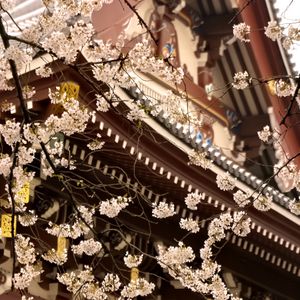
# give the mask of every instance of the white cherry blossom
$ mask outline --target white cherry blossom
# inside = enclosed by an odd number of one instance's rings
[[[205,199],[205,194],[201,193],[189,193],[185,198],[185,203],[189,209],[193,210],[197,210],[197,205],[202,202],[201,201]]]
[[[167,203],[163,201],[161,201],[157,204],[155,204],[153,205],[152,214],[155,218],[159,218],[160,219],[170,217],[176,214],[175,207],[173,203]]]
[[[264,142],[268,142],[270,137],[272,136],[272,134],[270,130],[270,128],[267,124],[266,126],[264,126],[262,130],[257,132],[259,139]]]
[[[233,178],[228,172],[223,175],[219,174],[218,174],[216,178],[216,182],[219,189],[225,191],[233,190],[235,188],[236,180],[237,179]]]
[[[294,88],[290,82],[286,80],[285,80],[280,79],[275,81],[275,92],[278,97],[285,97],[292,96],[294,93]]]
[[[273,201],[273,197],[270,195],[265,195],[267,196],[261,195],[257,197],[256,197],[254,201],[253,202],[253,206],[258,210],[263,211],[267,211],[271,209],[271,206]]]
[[[102,201],[100,204],[100,209],[99,207],[100,214],[108,216],[109,218],[113,218],[117,216],[121,211],[122,210],[126,208],[132,200],[130,197],[125,197],[117,196],[119,197],[108,199],[110,200]]]
[[[207,153],[206,153],[203,151],[197,151],[193,150],[188,154],[189,158],[189,164],[199,166],[206,170],[210,168],[212,164],[212,160],[208,159],[207,157]]]
[[[273,41],[277,41],[276,40],[281,38],[282,34],[282,30],[280,26],[278,25],[277,21],[273,20],[268,22],[268,26],[263,28],[265,29],[265,35]]]
[[[81,241],[80,242],[78,245],[72,245],[71,249],[75,255],[81,255],[84,253],[87,255],[91,256],[95,254],[100,252],[102,248],[102,244],[100,242],[96,241],[93,239],[90,239]]]
[[[233,33],[235,37],[244,42],[250,42],[249,36],[250,32],[250,26],[245,23],[238,23],[240,24],[233,25]]]
[[[296,215],[300,215],[300,202],[295,200],[291,201],[289,204],[289,208],[292,213]]]
[[[247,206],[250,202],[250,191],[248,191],[245,193],[240,190],[237,191],[237,192],[233,194],[233,199],[237,204],[239,207],[243,207]]]
[[[181,218],[180,221],[180,226],[181,228],[191,232],[191,233],[195,233],[199,232],[200,229],[198,221],[194,220],[191,218]]]
[[[131,280],[128,285],[125,285],[121,291],[121,296],[125,298],[131,299],[140,296],[146,296],[152,293],[155,288],[155,286],[153,283],[149,283],[148,281],[143,278],[139,278],[135,280]]]
[[[127,252],[125,256],[124,257],[124,261],[125,265],[129,268],[136,268],[141,264],[143,259],[143,255],[132,255]]]
[[[248,87],[251,83],[252,79],[248,73],[249,72],[245,71],[243,72],[239,72],[234,74],[232,85],[235,89],[244,89]]]

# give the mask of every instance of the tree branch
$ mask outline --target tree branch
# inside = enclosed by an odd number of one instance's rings
[[[128,0],[124,0],[124,1],[126,4],[137,17],[139,22],[141,25],[141,26],[145,28],[150,35],[152,39],[156,45],[157,47],[158,45],[158,40],[157,40],[148,26],[141,16],[139,14],[134,6],[130,4]]]
[[[19,98],[21,108],[25,123],[29,123],[31,119],[26,106],[25,101],[22,90],[22,86],[20,81],[15,62],[13,60],[9,59],[9,63],[12,74],[16,89],[18,98]],[[3,23],[1,15],[0,17],[0,33],[3,43],[5,49],[8,49],[10,45],[9,41],[10,37],[8,36],[6,32]]]
[[[293,106],[296,101],[300,88],[300,77],[298,77],[296,81],[297,85],[293,96],[290,102],[286,112],[281,121],[279,125],[285,125],[283,126],[287,127],[286,123],[286,119],[290,116]]]

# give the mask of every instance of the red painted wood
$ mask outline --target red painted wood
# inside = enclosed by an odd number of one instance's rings
[[[287,74],[278,45],[274,42],[273,42],[264,35],[263,27],[267,25],[269,18],[267,8],[264,1],[253,1],[242,11],[241,15],[242,21],[251,26],[250,40],[251,40],[250,44],[252,48],[256,62],[259,68],[262,78],[271,78],[278,75],[283,75]],[[285,150],[290,158],[300,151],[300,130],[299,126],[295,126],[296,118],[289,117],[286,124],[288,128],[282,125],[280,128],[284,133],[285,137],[283,145]],[[269,100],[274,109],[274,114],[278,125],[284,115],[290,100],[274,96],[269,93]],[[248,1],[246,0],[241,0],[239,3],[239,9],[243,8]],[[299,112],[299,108],[295,106],[293,112]],[[296,162],[299,168],[300,165],[300,158]]]

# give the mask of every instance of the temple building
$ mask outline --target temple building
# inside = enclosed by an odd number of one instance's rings
[[[182,84],[170,83],[155,75],[138,71],[129,74],[136,84],[134,88],[116,87],[114,91],[116,99],[122,99],[122,103],[106,112],[97,112],[86,130],[86,137],[79,135],[57,135],[54,141],[62,141],[66,152],[76,161],[77,169],[68,173],[69,180],[77,183],[75,190],[78,203],[88,200],[91,205],[99,198],[105,199],[111,195],[132,195],[136,200],[128,212],[121,212],[117,220],[99,217],[95,221],[94,228],[101,233],[118,266],[127,249],[127,242],[156,257],[159,245],[176,245],[187,233],[178,226],[180,218],[192,218],[200,223],[200,232],[186,235],[184,243],[199,250],[207,237],[207,228],[212,216],[239,209],[232,196],[238,189],[249,194],[260,192],[265,197],[272,196],[273,202],[269,212],[248,208],[248,215],[251,219],[251,233],[243,238],[232,233],[228,233],[215,258],[223,267],[220,274],[232,294],[243,299],[297,300],[300,294],[300,219],[288,209],[290,202],[298,195],[290,184],[274,176],[273,166],[278,162],[278,149],[271,143],[263,144],[256,133],[267,125],[273,129],[277,128],[289,104],[276,97],[271,80],[247,89],[239,90],[231,88],[234,73],[247,71],[254,78],[272,78],[284,74],[295,75],[287,54],[280,44],[267,39],[262,30],[251,31],[249,43],[243,43],[234,37],[232,31],[233,24],[244,22],[257,29],[262,28],[277,17],[271,0],[260,1],[232,0],[130,0],[128,5],[116,0],[92,14],[92,22],[97,34],[95,39],[117,43],[123,34],[127,48],[150,36],[139,16],[151,31],[155,40],[148,43],[159,57],[184,70],[185,76]],[[27,84],[35,87],[36,93],[27,106],[37,120],[44,120],[52,114],[60,112],[60,107],[51,104],[47,91],[59,85],[62,90],[91,110],[97,109],[92,85],[79,71],[52,58],[49,53],[38,56],[22,76],[28,78]],[[69,219],[71,210],[70,205],[63,205],[67,193],[57,178],[48,179],[41,166],[47,164],[41,155],[37,163],[29,166],[36,174],[30,189],[29,207],[45,220],[63,223]],[[154,293],[146,299],[210,299],[184,288],[179,281],[174,279],[162,268],[146,257],[139,268],[140,272],[157,286]],[[58,269],[52,264],[44,264],[45,271],[27,290],[34,298],[52,300],[75,299],[55,278]],[[11,238],[1,238],[0,243],[0,299],[21,299],[17,292],[8,292],[11,280]],[[148,115],[134,124],[123,117],[139,105],[148,110],[153,109],[154,103],[168,97],[183,111],[177,119],[171,117],[167,107]],[[40,1],[18,1],[12,15],[19,24],[29,27],[41,10]],[[287,126],[283,147],[291,158],[299,152],[300,135],[298,126]],[[1,98],[13,103],[11,109],[0,113],[1,124],[7,118],[22,119],[21,109],[14,91],[0,93]],[[151,205],[161,202],[174,203],[176,216],[158,221],[151,216]],[[235,190],[222,192],[217,186],[216,177],[228,176],[235,178]],[[45,232],[46,223],[33,230],[35,236],[56,247],[57,239]],[[188,210],[184,200],[189,193],[201,194],[202,199],[196,210]],[[189,161],[192,152],[206,152],[208,165],[204,168]],[[33,71],[45,63],[52,67],[54,74],[47,78],[39,78]],[[95,139],[99,133],[105,144],[101,150],[94,151],[87,147],[87,139]],[[90,264],[88,256],[77,259],[70,259],[63,267],[71,271],[74,264]],[[81,64],[88,63],[90,58],[83,51],[77,61]],[[30,229],[17,224],[17,232],[32,234]],[[103,259],[103,264],[108,268],[113,264],[108,254]],[[99,278],[103,278],[103,270],[99,267],[94,269]],[[6,19],[12,33],[17,32],[12,22]],[[80,183],[83,179],[91,183],[87,190]],[[108,93],[106,85],[97,83],[97,87]],[[184,115],[195,121],[184,123]],[[116,231],[104,231],[115,228],[122,231],[122,236]],[[1,177],[1,195],[4,190],[4,182]],[[187,108],[183,98],[188,99],[189,107]],[[201,263],[199,256],[193,263]],[[145,213],[149,218],[140,217]]]

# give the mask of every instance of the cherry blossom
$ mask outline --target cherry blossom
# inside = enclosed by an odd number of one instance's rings
[[[227,173],[223,175],[219,174],[217,175],[216,180],[217,185],[220,190],[226,191],[234,189],[236,183],[236,179],[234,178],[227,172]]]
[[[159,218],[160,219],[170,217],[176,214],[175,209],[175,207],[173,203],[169,203],[169,204],[163,201],[161,201],[157,204],[155,204],[153,205],[152,214],[155,218]]]
[[[15,288],[20,289],[24,289],[28,288],[31,282],[35,277],[39,276],[42,272],[42,271],[39,265],[26,265],[20,269],[20,272],[15,274],[13,280]]]
[[[125,265],[129,268],[136,268],[141,264],[143,259],[143,255],[131,255],[127,252],[125,256],[124,257],[124,261]]]
[[[104,291],[107,292],[114,292],[120,289],[121,283],[118,275],[111,273],[107,273],[104,278],[101,284]]]
[[[265,195],[261,195],[257,197],[256,198],[253,202],[253,206],[258,210],[263,211],[267,211],[271,209],[272,201],[273,201],[273,197],[269,195],[263,196]]]
[[[156,286],[152,283],[149,283],[148,281],[143,278],[139,278],[136,280],[131,280],[128,285],[124,286],[122,290],[121,291],[121,296],[125,298],[131,299],[140,296],[146,296],[152,293],[155,287]]]
[[[122,210],[127,207],[132,200],[130,197],[123,197],[119,196],[115,198],[111,198],[110,200],[102,201],[100,204],[100,209],[99,207],[100,214],[108,216],[109,218],[113,218],[117,216],[121,211]]]
[[[17,1],[13,0],[1,0],[0,2],[2,9],[8,11],[12,9],[15,5],[15,2]]]
[[[195,233],[199,232],[200,228],[198,222],[194,220],[191,218],[186,218],[188,219],[181,218],[180,221],[180,226],[181,228],[191,232],[191,233]]]
[[[96,105],[97,106],[96,110],[102,112],[107,112],[109,110],[110,106],[106,99],[102,96],[98,94],[96,94],[96,100],[97,98]]]
[[[19,262],[19,263],[27,265],[32,264],[36,261],[36,257],[34,245],[31,241],[30,243],[30,239],[29,237],[25,238],[25,237],[19,234],[16,237],[15,248],[17,259]]]
[[[189,158],[189,164],[199,166],[203,168],[204,169],[208,169],[211,167],[212,163],[212,161],[207,158],[207,154],[203,151],[197,151],[193,150],[188,154]]]
[[[300,202],[298,201],[293,200],[293,202],[292,200],[289,204],[289,208],[292,213],[296,215],[300,215]]]
[[[19,69],[28,64],[32,61],[32,56],[29,54],[27,53],[31,50],[24,50],[15,45],[11,45],[10,47],[6,49],[5,54],[5,58],[9,60],[13,60],[16,64],[18,68]]]
[[[87,255],[91,256],[95,254],[100,252],[102,248],[102,246],[100,242],[96,241],[93,239],[90,239],[81,241],[80,242],[78,245],[72,245],[71,249],[75,255],[81,255],[84,253]]]
[[[91,142],[87,144],[87,147],[91,150],[93,151],[100,150],[102,149],[105,143],[105,142],[101,140],[101,136],[98,132],[97,136],[98,137]]]
[[[236,235],[244,237],[248,235],[249,234],[251,230],[250,225],[251,227],[251,220],[250,218],[246,218],[246,213],[243,211],[238,212],[234,213],[233,218],[234,224],[233,222],[232,229],[232,230]]]
[[[232,86],[236,89],[244,89],[248,87],[252,80],[252,79],[248,73],[249,72],[245,71],[243,72],[239,72],[235,74],[234,74]]]
[[[23,215],[19,215],[18,218],[19,221],[21,225],[27,227],[27,226],[31,226],[35,224],[38,218],[38,216],[34,214],[34,212],[33,210],[29,210],[29,211],[24,213]]]
[[[257,132],[259,139],[263,141],[264,142],[268,142],[270,137],[272,136],[272,134],[270,130],[270,127],[267,125],[263,127],[263,130]]]
[[[155,285],[144,278],[131,279],[126,285],[116,273],[107,273],[97,277],[93,267],[112,249],[105,232],[98,232],[97,222],[99,218],[109,220],[105,225],[123,227],[117,216],[134,201],[132,197],[110,194],[109,199],[103,200],[101,192],[106,189],[105,184],[92,184],[85,190],[86,178],[73,180],[69,175],[79,164],[64,142],[56,140],[61,134],[65,140],[74,135],[76,139],[83,140],[89,152],[101,150],[104,145],[104,138],[97,132],[85,139],[90,124],[98,122],[104,113],[110,114],[122,101],[122,108],[130,104],[122,115],[139,128],[147,117],[156,116],[162,112],[173,122],[191,131],[203,125],[203,121],[198,114],[187,109],[190,100],[186,91],[169,90],[160,97],[148,97],[149,105],[135,100],[122,100],[116,94],[117,89],[137,89],[141,94],[145,93],[135,81],[141,74],[148,73],[172,86],[181,84],[185,75],[182,67],[175,67],[168,61],[154,54],[152,43],[144,33],[129,48],[126,35],[122,32],[116,44],[95,37],[95,32],[90,20],[92,12],[100,9],[112,0],[88,1],[43,0],[45,11],[19,31],[20,38],[3,34],[11,42],[0,47],[0,90],[18,90],[18,85],[8,78],[21,79],[21,84],[18,107],[23,114],[23,120],[18,111],[15,118],[7,117],[0,125],[1,142],[7,146],[0,155],[0,174],[6,181],[5,187],[6,209],[17,215],[18,222],[24,227],[37,226],[47,218],[30,209],[32,203],[24,204],[22,192],[25,185],[34,183],[36,174],[27,166],[39,160],[43,180],[59,180],[61,196],[59,208],[68,207],[67,217],[63,221],[53,215],[45,230],[56,239],[68,239],[72,247],[61,250],[49,247],[35,239],[17,233],[12,241],[20,271],[13,276],[14,288],[27,289],[33,279],[43,273],[42,264],[46,262],[60,266],[66,263],[71,251],[77,261],[84,255],[92,256],[92,266],[79,266],[71,271],[68,266],[58,269],[57,279],[75,297],[90,299],[111,299],[111,294],[119,290],[120,299],[129,299],[154,293]],[[228,232],[244,237],[249,234],[251,222],[246,211],[222,213],[212,219],[207,228],[207,238],[199,252],[201,263],[197,262],[193,248],[181,242],[176,245],[158,246],[157,263],[185,287],[217,299],[238,299],[230,295],[219,273],[222,268],[215,259],[215,244],[225,239]],[[91,104],[80,100],[57,87],[49,90],[49,99],[59,112],[54,110],[42,117],[29,109],[28,100],[33,101],[39,91],[37,86],[27,85],[25,76],[19,77],[11,72],[10,63],[15,62],[18,72],[26,72],[29,66],[34,69],[35,58],[45,51],[52,59],[87,77],[77,63],[83,56],[89,73],[89,87],[94,87]],[[286,36],[276,21],[270,21],[265,29],[265,35],[274,41],[280,39],[287,49],[300,40],[300,28],[290,25]],[[291,180],[296,188],[300,189],[300,174],[295,165],[283,159],[273,166],[278,177]],[[175,216],[175,203],[163,201],[153,203],[151,213],[154,218],[160,219]],[[205,151],[192,150],[188,153],[189,163],[210,170],[213,164]],[[247,71],[235,73],[230,87],[241,90],[250,87],[253,79]],[[295,90],[292,81],[280,79],[275,82],[276,96],[285,97],[293,95]],[[236,185],[236,179],[228,173],[216,176],[216,184],[222,191],[232,191]],[[142,260],[148,255],[140,250],[136,255],[126,253],[122,260],[128,268],[143,267]],[[45,60],[42,65],[33,71],[38,77],[54,79],[55,63]],[[244,23],[233,25],[233,35],[243,42],[249,42],[250,26]],[[272,196],[259,195],[253,199],[253,206],[260,211],[268,211],[272,205]],[[198,218],[180,218],[179,227],[195,234],[200,230]],[[205,198],[205,194],[189,193],[184,200],[188,209],[197,211],[197,206]],[[245,208],[250,204],[250,192],[237,191],[232,198],[238,206]],[[268,125],[257,133],[261,141],[268,142],[272,135]],[[0,5],[3,14],[14,7],[14,1],[1,0]],[[300,203],[295,200],[288,205],[292,213],[300,215]],[[8,102],[1,106],[2,112],[8,112],[16,103]],[[133,242],[124,238],[123,243],[132,251]],[[134,200],[145,200],[139,191],[135,191]],[[70,192],[72,184],[77,187],[76,193]],[[97,199],[97,204],[89,199]],[[131,215],[130,206],[127,213]]]
[[[280,79],[275,82],[275,92],[277,96],[282,97],[287,97],[293,95],[294,91],[294,89],[291,83],[285,80]]]
[[[134,105],[127,115],[127,119],[133,122],[136,121],[140,121],[146,118],[146,114],[144,110],[144,109],[136,105]]]
[[[167,267],[171,267],[173,265],[181,265],[190,262],[194,260],[195,256],[194,252],[192,248],[188,246],[186,246],[181,242],[179,242],[177,247],[171,246],[166,249],[163,246],[159,245],[159,254],[157,258],[158,262],[163,268]]]
[[[233,199],[237,204],[239,207],[243,207],[247,206],[250,202],[250,192],[248,191],[245,193],[240,190],[233,194]]]
[[[268,26],[263,28],[265,29],[265,35],[273,41],[277,41],[276,40],[281,38],[282,34],[282,30],[280,26],[278,25],[277,21],[272,20],[274,21],[268,21]]]
[[[233,33],[235,37],[244,42],[250,42],[249,36],[250,32],[250,26],[245,23],[238,23],[240,24],[233,25]]]
[[[60,253],[58,253],[55,249],[51,249],[42,255],[42,257],[43,259],[51,263],[55,264],[59,266],[64,264],[67,260],[68,258],[67,249],[65,249]]]
[[[185,203],[189,209],[193,210],[197,210],[197,205],[200,203],[202,202],[200,201],[205,199],[205,194],[201,193],[200,194],[196,193],[189,193],[185,198]]]

